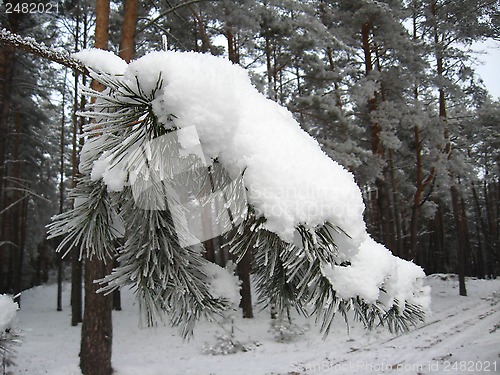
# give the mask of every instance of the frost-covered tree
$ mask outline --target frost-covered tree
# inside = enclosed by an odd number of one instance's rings
[[[423,318],[428,304],[428,291],[422,285],[423,272],[419,267],[395,257],[367,234],[362,215],[364,208],[360,192],[351,174],[324,154],[315,140],[305,133],[287,110],[258,93],[250,83],[246,72],[224,59],[193,53],[153,52],[128,65],[113,54],[93,50],[76,55],[107,88],[104,92],[86,91],[97,99],[86,115],[96,120],[84,129],[88,139],[81,156],[80,171],[84,174],[76,189],[74,208],[58,217],[50,228],[52,236],[67,234],[63,244],[75,244],[88,255],[105,259],[113,255],[115,239],[127,234],[124,244],[119,250],[120,266],[102,281],[104,292],[130,283],[136,290],[141,308],[148,323],[153,323],[167,312],[173,325],[180,325],[183,336],[191,333],[195,320],[204,315],[223,315],[234,297],[238,285],[228,285],[228,271],[205,260],[200,243],[204,238],[200,209],[209,205],[214,221],[229,238],[230,250],[238,261],[252,248],[254,255],[254,268],[259,299],[265,303],[272,298],[280,314],[292,307],[305,314],[317,313],[323,332],[327,333],[337,312],[346,317],[351,309],[368,328],[380,322],[395,331],[404,330]]]
[[[460,295],[466,295],[465,280],[467,250],[469,246],[467,218],[465,214],[463,199],[460,183],[460,167],[457,171],[457,148],[453,141],[454,129],[459,123],[450,115],[455,105],[462,107],[467,103],[483,96],[482,91],[474,77],[474,72],[470,65],[470,47],[472,43],[486,37],[495,35],[494,24],[494,16],[499,10],[498,2],[482,1],[470,1],[466,0],[454,2],[431,0],[414,4],[421,8],[424,16],[423,28],[426,32],[422,39],[432,47],[432,56],[435,79],[434,83],[438,93],[437,103],[438,111],[438,117],[435,123],[442,131],[441,141],[438,147],[442,155],[440,160],[445,173],[436,174],[441,178],[444,196],[447,186],[449,190],[449,195],[455,223],[457,256],[457,270],[460,276]],[[442,199],[447,197],[438,197],[438,202]]]

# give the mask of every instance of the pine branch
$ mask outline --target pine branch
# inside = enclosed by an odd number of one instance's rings
[[[90,72],[81,62],[71,57],[69,53],[63,50],[54,50],[44,44],[45,43],[38,42],[34,39],[30,37],[23,37],[4,28],[5,29],[0,30],[0,42],[2,42],[10,44],[17,48],[60,64],[85,75],[90,76]]]
[[[173,115],[167,116],[167,123],[161,123],[153,111],[152,102],[164,83],[160,74],[155,87],[145,92],[137,79],[133,82],[103,73],[93,72],[93,77],[106,86],[106,90],[99,93],[86,88],[85,94],[98,98],[83,114],[95,120],[83,128],[88,139],[79,170],[85,175],[77,189],[77,201],[74,209],[55,218],[49,229],[52,237],[67,234],[60,246],[77,245],[93,254],[103,257],[114,251],[115,241],[124,230],[126,241],[119,251],[120,266],[102,280],[102,291],[109,292],[122,285],[132,283],[148,325],[161,320],[164,312],[169,314],[172,325],[180,326],[184,337],[192,332],[195,321],[204,316],[223,315],[231,305],[230,297],[214,293],[208,260],[202,256],[203,246],[196,244],[201,240],[190,233],[191,203],[217,216],[216,223],[232,236],[228,246],[238,262],[253,247],[257,291],[261,302],[275,305],[280,315],[294,307],[304,315],[315,314],[325,336],[329,331],[338,312],[346,321],[353,316],[368,328],[386,324],[390,330],[396,332],[408,330],[409,326],[423,319],[424,313],[422,307],[403,300],[398,301],[384,283],[391,277],[384,272],[384,282],[377,283],[382,300],[366,300],[351,292],[347,294],[332,279],[329,270],[355,266],[350,249],[351,238],[340,227],[328,222],[312,227],[305,224],[297,224],[294,241],[287,242],[265,228],[266,217],[257,217],[252,206],[247,204],[243,173],[233,180],[222,163],[214,163],[209,169],[197,154],[184,154]]]
[[[206,266],[209,262],[202,255],[203,246],[182,247],[180,238],[189,234],[181,232],[179,225],[175,225],[173,215],[180,205],[168,204],[163,183],[152,187],[151,195],[164,198],[165,210],[143,210],[137,208],[130,188],[125,189],[120,200],[126,202],[122,208],[122,214],[127,227],[128,238],[120,251],[119,259],[120,266],[101,282],[106,285],[100,291],[109,292],[120,286],[130,284],[135,289],[141,312],[148,326],[154,325],[161,320],[165,312],[169,314],[172,326],[181,326],[181,333],[183,337],[191,335],[196,321],[203,316],[221,315],[231,307],[227,300],[212,296],[210,281],[206,271]],[[168,199],[172,204],[172,198]]]
[[[254,256],[253,270],[256,277],[256,287],[260,303],[266,307],[272,303],[280,316],[293,307],[302,315],[316,315],[316,320],[325,336],[330,332],[336,314],[340,314],[346,323],[347,329],[350,318],[361,321],[367,329],[371,329],[378,325],[385,326],[393,333],[405,332],[424,319],[425,313],[422,308],[405,301],[404,309],[399,308],[399,302],[395,299],[392,306],[388,307],[379,302],[368,303],[359,297],[341,298],[328,278],[324,275],[323,267],[330,264],[340,266],[348,264],[342,260],[334,240],[333,233],[341,234],[348,237],[341,229],[329,223],[315,228],[307,228],[302,225],[297,226],[297,233],[302,240],[301,246],[285,242],[274,233],[267,231],[264,226],[265,218],[257,218],[253,210],[250,206],[247,215],[229,243],[230,251],[240,260],[248,249],[252,248]]]
[[[115,251],[115,240],[122,236],[119,226],[119,215],[112,203],[105,184],[101,181],[91,181],[88,175],[80,179],[77,186],[71,193],[71,197],[76,199],[74,208],[52,218],[52,222],[47,226],[50,239],[65,235],[55,251],[60,252],[67,248],[66,254],[75,247],[80,249],[80,258],[85,252],[87,258],[95,256],[105,261],[113,258]]]

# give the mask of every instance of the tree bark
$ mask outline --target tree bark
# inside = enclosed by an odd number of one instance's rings
[[[237,270],[241,283],[241,288],[240,292],[241,298],[240,303],[240,307],[242,310],[243,318],[253,318],[253,310],[251,292],[251,288],[250,277],[251,271],[252,253],[251,249],[247,249],[246,253],[237,265]]]
[[[85,268],[85,303],[82,330],[80,357],[80,367],[83,375],[110,375],[112,371],[111,363],[112,345],[112,295],[97,294],[98,287],[94,282],[104,277],[110,273],[113,264],[110,258],[106,264],[95,256],[91,257],[86,259]],[[95,48],[107,49],[109,32],[109,20],[110,4],[109,0],[97,0],[96,7]],[[95,81],[92,81],[92,87],[97,90],[102,90],[103,86]]]
[[[120,53],[120,57],[127,62],[131,61],[135,54],[135,34],[137,19],[137,0],[126,0],[124,4],[124,14],[122,27],[121,32]]]
[[[432,169],[429,175],[424,181],[423,170],[422,151],[421,144],[420,129],[417,124],[414,128],[414,142],[416,158],[416,170],[417,174],[416,179],[416,190],[413,197],[412,212],[410,223],[410,241],[408,259],[416,261],[418,257],[418,234],[420,215],[421,207],[425,200],[423,197],[424,190],[431,184],[435,176],[435,168]]]
[[[82,263],[78,251],[73,249],[71,257],[72,272],[71,277],[71,306],[72,312],[71,325],[75,326],[83,321],[82,312]],[[79,73],[75,71],[74,88],[74,97],[72,121],[73,125],[72,144],[72,187],[76,188],[76,181],[78,174],[78,143],[79,125],[77,113],[79,109],[78,99],[79,97],[78,91],[79,83]],[[79,26],[77,24],[77,31]]]
[[[124,4],[124,12],[121,33],[120,50],[119,54],[122,59],[129,63],[135,55],[135,34],[137,19],[137,8],[138,4],[137,0],[126,0]],[[117,311],[122,311],[121,300],[121,293],[119,287],[112,292],[113,309]],[[116,259],[114,261],[114,266],[118,268],[119,264]]]
[[[196,22],[200,36],[201,42],[202,43],[200,52],[206,53],[207,52],[214,53],[212,43],[211,45],[210,39],[207,33],[206,28],[203,22],[203,20],[199,12],[195,9],[193,5],[189,4],[188,7],[192,14]]]
[[[447,118],[447,106],[445,89],[442,83],[445,74],[444,67],[444,56],[442,42],[442,36],[438,28],[437,22],[439,15],[438,16],[437,2],[433,1],[431,5],[431,12],[435,20],[434,29],[434,37],[436,65],[436,72],[439,79],[438,95],[439,111],[439,115],[440,121],[443,127],[443,131],[445,142],[443,151],[448,162],[446,166],[447,168],[451,185],[450,189],[452,201],[452,208],[455,219],[457,235],[457,248],[459,287],[459,294],[463,296],[467,295],[465,283],[466,251],[467,244],[466,231],[466,218],[462,216],[460,205],[461,196],[458,189],[456,179],[450,165],[452,149]]]
[[[240,307],[242,308],[243,318],[253,318],[253,310],[251,292],[251,282],[250,277],[251,273],[252,253],[251,249],[248,248],[244,256],[237,265],[237,272],[241,285],[240,296],[241,294]],[[239,52],[237,48],[234,34],[230,25],[226,25],[226,36],[228,43],[228,51],[230,60],[235,64],[239,64]]]
[[[59,213],[61,214],[64,209],[65,187],[64,189],[65,166],[64,160],[65,148],[65,118],[66,96],[66,87],[67,69],[65,73],[62,96],[62,101],[60,141],[60,152],[59,179],[60,177],[59,186]],[[62,254],[57,254],[57,311],[62,311],[62,290],[63,268],[63,263]]]
[[[21,116],[18,110],[14,108],[14,138],[12,156],[12,182],[11,186],[14,190],[12,194],[12,205],[9,211],[8,217],[11,216],[12,229],[11,238],[12,242],[11,251],[13,286],[12,291],[15,297],[14,301],[21,305],[22,277],[24,250],[21,246],[20,235],[23,206],[22,203],[22,195],[21,190],[22,188],[20,176],[20,152]]]
[[[393,251],[395,250],[394,231],[394,216],[391,207],[391,203],[389,187],[387,181],[390,177],[390,172],[385,165],[381,176],[377,176],[375,180],[375,184],[377,191],[377,200],[376,205],[372,206],[377,210],[377,214],[372,216],[377,220],[373,223],[373,227],[379,231],[378,236],[380,241],[385,243],[388,248]],[[366,22],[362,25],[361,34],[361,39],[364,56],[365,71],[365,75],[368,76],[374,68],[370,38],[373,26],[371,22]],[[380,137],[381,127],[379,122],[369,120],[372,154],[383,161],[385,158],[385,149]],[[367,105],[369,115],[378,110],[379,104],[380,97],[382,93],[380,92],[375,94],[372,98],[368,99]]]
[[[90,259],[87,259],[85,265],[85,302],[84,317],[82,327],[82,331],[80,357],[80,367],[83,375],[110,375],[112,372],[111,364],[112,338],[112,299],[111,295],[104,295],[96,292],[100,286],[94,282],[111,272],[111,261],[106,264],[95,256]]]
[[[76,326],[83,321],[82,290],[82,272],[83,274],[82,263],[79,254],[74,248],[71,255],[71,326]],[[80,108],[79,101],[79,95],[78,90],[79,84],[80,72],[75,70],[74,73],[74,85],[73,106],[72,123],[73,127],[72,132],[72,188],[76,188],[78,173],[78,147],[79,123],[77,113]],[[76,53],[79,49],[80,35],[80,24],[81,16],[79,7],[77,6],[75,32],[75,44],[74,49]],[[84,24],[84,38],[86,33],[85,22]],[[85,44],[82,45],[85,49]],[[80,141],[83,142],[83,137]]]
[[[466,267],[466,261],[467,257],[466,254],[467,241],[466,234],[467,230],[466,219],[464,216],[464,211],[461,206],[460,192],[454,183],[451,187],[452,203],[456,225],[458,246],[457,258],[459,282],[459,294],[462,296],[467,296],[466,283],[465,285]]]
[[[483,189],[485,198],[486,214],[486,218],[488,230],[487,245],[488,243],[488,275],[492,278],[496,278],[500,272],[499,265],[500,267],[500,255],[499,232],[500,223],[499,216],[500,208],[499,210],[500,198],[500,189],[498,181],[496,182],[488,183],[485,181],[483,185]]]
[[[477,245],[476,270],[475,274],[480,278],[485,278],[486,272],[486,264],[487,266],[485,247],[485,240],[487,231],[483,217],[480,203],[477,190],[473,181],[472,186],[472,192],[474,204],[475,221],[477,241]]]

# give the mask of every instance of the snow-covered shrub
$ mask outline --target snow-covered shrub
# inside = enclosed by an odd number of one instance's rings
[[[210,355],[222,355],[233,354],[239,352],[246,352],[251,350],[261,345],[258,341],[243,343],[236,338],[233,332],[224,332],[220,333],[220,332],[216,334],[216,342],[213,344],[206,344],[203,348],[203,353]]]
[[[274,336],[276,341],[281,342],[289,342],[294,340],[305,333],[307,331],[307,327],[302,327],[298,325],[289,319],[285,319],[280,317],[280,318],[271,320],[271,325],[269,330]]]
[[[216,342],[213,344],[206,344],[203,349],[204,354],[217,355],[222,355],[233,354],[239,352],[244,352],[248,351],[247,347],[234,337],[234,335],[226,332],[222,333],[218,333],[216,336]]]
[[[0,365],[2,370],[2,374],[6,374],[6,367],[12,364],[12,345],[18,342],[17,338],[19,335],[14,325],[16,314],[18,307],[16,303],[8,296],[0,293]]]

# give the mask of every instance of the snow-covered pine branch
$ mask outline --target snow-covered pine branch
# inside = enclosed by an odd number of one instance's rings
[[[221,267],[216,273],[202,255],[207,213],[230,239],[230,250],[239,260],[251,248],[254,256],[257,288],[261,301],[275,303],[281,315],[291,307],[305,314],[316,313],[326,334],[338,312],[347,319],[349,310],[368,327],[385,323],[392,331],[401,331],[422,320],[429,305],[429,289],[423,286],[424,272],[420,267],[396,257],[368,236],[363,218],[364,203],[353,175],[327,156],[316,141],[302,130],[289,111],[260,94],[252,85],[246,71],[224,59],[196,53],[153,52],[127,65],[108,52],[94,50],[79,53],[77,57],[87,65],[93,77],[108,87],[86,113],[96,121],[84,128],[88,139],[82,151],[80,169],[89,184],[103,183],[108,188],[103,198],[109,205],[91,202],[90,206],[104,208],[100,217],[109,218],[107,230],[91,224],[93,212],[77,202],[71,215],[60,215],[50,227],[53,236],[66,232],[71,239],[90,238],[86,230],[93,230],[93,241],[99,242],[99,233],[110,234],[118,221],[128,238],[119,250],[120,266],[104,280],[106,292],[126,283],[134,285],[149,324],[161,317],[160,311],[169,313],[172,324],[181,326],[183,334],[191,333],[195,320],[204,315],[223,314],[233,303],[234,289],[220,286],[229,278]],[[80,242],[82,252],[92,248],[98,254],[99,247]],[[88,196],[81,195],[78,202],[88,202]]]
[[[15,47],[36,55],[45,58],[79,72],[85,75],[89,75],[88,69],[79,60],[72,58],[68,52],[64,50],[55,50],[45,45],[44,43],[38,42],[34,39],[30,37],[24,37],[11,32],[4,28],[0,30],[0,42],[8,43]]]

